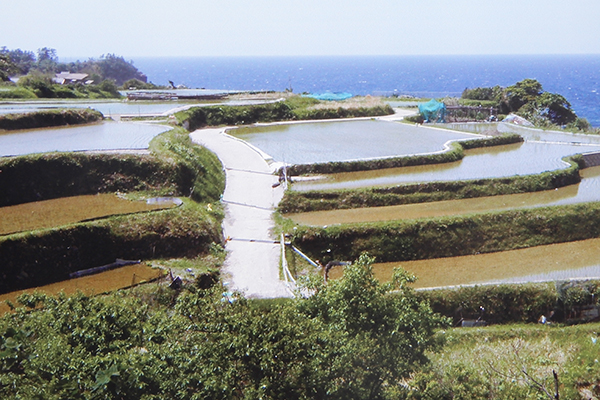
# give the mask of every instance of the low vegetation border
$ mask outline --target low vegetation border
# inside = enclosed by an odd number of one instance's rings
[[[434,311],[453,319],[454,325],[459,325],[462,320],[470,320],[481,319],[487,324],[529,323],[538,321],[543,314],[549,322],[574,323],[586,320],[580,311],[586,308],[597,306],[600,293],[600,281],[593,280],[583,281],[563,281],[543,283],[510,284],[475,286],[469,286],[454,288],[417,291],[417,295],[420,299],[428,301]]]
[[[462,216],[442,217],[411,221],[393,221],[320,227],[299,226],[294,231],[291,242],[313,259],[319,259],[324,264],[331,260],[356,260],[364,251],[376,257],[377,262],[388,262],[440,258],[496,252],[600,237],[600,202],[571,205],[493,212]]]
[[[445,163],[453,162],[461,160],[464,156],[464,150],[478,148],[497,146],[522,142],[525,140],[521,136],[514,134],[505,135],[488,138],[455,141],[450,144],[447,151],[436,153],[418,155],[384,158],[365,160],[341,161],[309,164],[296,164],[288,167],[287,171],[289,175],[294,176],[308,174],[326,174],[372,170],[412,166]]]
[[[459,199],[512,194],[550,190],[578,183],[582,180],[578,171],[586,166],[581,155],[576,155],[562,159],[571,165],[563,170],[548,171],[537,174],[499,178],[458,181],[407,184],[390,187],[318,191],[308,191],[304,192],[289,190],[279,204],[278,211],[284,214],[328,210],[386,206]]]
[[[26,113],[21,113],[0,115],[0,130],[18,130],[60,126],[86,124],[101,121],[104,117],[99,111],[88,109],[77,109],[64,109],[48,110]]]

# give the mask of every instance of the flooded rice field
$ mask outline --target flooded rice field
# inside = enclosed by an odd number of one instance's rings
[[[375,275],[381,281],[391,281],[394,267],[400,267],[417,276],[416,288],[429,288],[447,286],[498,283],[510,283],[561,280],[566,280],[574,278],[600,278],[600,239],[592,239],[583,241],[570,242],[502,252],[467,256],[403,262],[380,263],[373,266]],[[333,267],[328,276],[333,279],[339,278],[343,272],[343,267]]]
[[[230,134],[251,144],[271,156],[277,161],[293,164],[318,163],[322,162],[391,157],[399,155],[427,153],[442,151],[449,140],[472,139],[472,134],[442,129],[436,129],[379,120],[362,120],[354,121],[287,124],[238,128],[229,131]]]
[[[18,232],[50,228],[92,219],[100,218],[112,215],[133,213],[170,208],[176,206],[176,202],[133,201],[121,198],[113,194],[97,194],[62,198],[28,203],[0,208],[0,236]]]
[[[261,104],[266,102],[263,100],[229,100],[204,102],[192,101],[143,101],[99,100],[96,101],[84,100],[78,101],[34,101],[26,102],[20,101],[0,102],[0,115],[12,113],[24,113],[33,112],[63,108],[91,108],[101,112],[105,116],[112,116],[125,115],[132,116],[157,115],[162,115],[166,116],[178,110],[193,107],[203,107],[219,105],[242,105]]]
[[[106,121],[101,123],[82,126],[61,127],[7,132],[0,132],[0,156],[12,156],[55,151],[74,151],[128,149],[146,149],[154,137],[170,129],[169,126],[143,123],[122,123],[111,121]]]
[[[464,199],[390,206],[339,210],[319,211],[285,215],[297,223],[307,225],[318,226],[353,223],[386,221],[393,220],[404,220],[468,214],[524,208],[571,204],[594,201],[600,201],[600,167],[592,167],[581,171],[582,181],[578,184],[547,191]]]
[[[479,179],[534,174],[564,168],[569,165],[561,159],[566,156],[581,153],[600,151],[600,145],[561,144],[538,142],[527,142],[515,144],[469,150],[465,151],[465,157],[458,162],[440,164],[334,174],[323,176],[322,179],[294,182],[293,190],[303,191],[312,190],[346,189],[379,186],[389,186],[406,183]]]
[[[164,275],[166,271],[141,264],[134,264],[103,272],[93,275],[72,279],[35,288],[17,291],[0,295],[0,315],[10,311],[10,309],[6,303],[7,300],[16,305],[16,300],[18,296],[24,293],[31,293],[38,292],[50,295],[57,295],[61,292],[71,296],[79,291],[89,295],[99,294],[130,287],[138,284],[154,280]]]

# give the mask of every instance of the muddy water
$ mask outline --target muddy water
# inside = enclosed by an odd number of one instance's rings
[[[60,282],[35,288],[13,292],[0,295],[0,315],[1,315],[11,310],[5,302],[7,299],[16,305],[16,298],[23,293],[29,293],[38,292],[50,295],[58,295],[61,291],[68,295],[74,294],[79,291],[89,295],[99,294],[133,286],[142,283],[150,281],[163,276],[165,271],[142,264],[138,264],[123,267],[93,275]]]
[[[91,219],[95,219],[112,215],[133,213],[174,207],[176,203],[170,202],[149,204],[145,201],[132,201],[120,198],[113,194],[99,194],[93,195],[76,196],[28,203],[0,208],[0,235],[4,235],[17,232],[49,228]]]
[[[252,144],[271,156],[277,161],[296,164],[388,157],[406,154],[414,154],[441,151],[447,141],[467,138],[471,139],[474,135],[449,130],[428,128],[392,122],[375,120],[361,120],[359,121],[304,123],[241,128],[229,131],[229,133]]]
[[[600,201],[600,166],[581,170],[582,179],[581,183],[553,190],[538,192],[444,201],[393,206],[364,208],[341,210],[322,211],[285,215],[296,223],[317,226],[352,223],[424,218],[456,215],[524,208],[570,204],[594,201]]]
[[[414,287],[421,288],[490,283],[502,283],[544,281],[575,278],[600,278],[600,239],[593,239],[583,241],[564,243],[496,253],[438,259],[374,264],[375,276],[382,281],[390,281],[394,268],[399,266],[419,277]],[[330,272],[330,278],[335,279],[340,277],[343,272],[342,267],[335,267]]]

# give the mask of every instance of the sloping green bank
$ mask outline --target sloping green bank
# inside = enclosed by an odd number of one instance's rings
[[[0,115],[0,130],[11,130],[30,129],[71,125],[87,124],[100,121],[105,117],[98,111],[90,109],[57,109],[55,110],[48,110],[28,113]]]
[[[223,214],[219,211],[208,211],[205,206],[187,200],[183,206],[175,209],[116,217],[58,228],[4,236],[0,237],[0,293],[38,286],[66,279],[71,272],[107,264],[114,262],[116,258],[129,259],[146,259],[168,257],[193,257],[207,252],[211,243],[220,243],[222,239],[220,224]]]
[[[218,158],[208,150],[198,146],[192,146],[189,136],[181,128],[158,136],[151,144],[153,155],[74,153],[46,153],[14,157],[0,158],[0,206],[5,206],[69,196],[110,192],[149,191],[162,195],[188,196],[197,201],[216,201],[224,189],[224,175]]]
[[[364,251],[375,257],[377,262],[384,262],[429,259],[486,253],[600,237],[600,203],[585,203],[574,205],[541,208],[411,221],[394,221],[382,223],[345,225],[322,228],[301,226],[296,229],[292,239],[295,245],[314,259],[319,259],[324,263],[336,259],[348,260],[357,259]]]
[[[301,120],[347,118],[354,117],[377,116],[393,114],[393,109],[388,105],[368,107],[311,109],[310,106],[320,102],[318,100],[293,97],[284,101],[268,104],[245,106],[226,106],[196,107],[176,114],[177,121],[187,129],[191,131],[207,126],[232,125],[246,125],[261,122],[267,122]]]
[[[328,210],[387,206],[480,197],[541,191],[553,189],[579,183],[581,179],[579,171],[583,166],[583,158],[579,155],[564,158],[571,166],[562,170],[550,171],[531,175],[461,181],[436,182],[399,185],[391,187],[301,192],[291,190],[286,192],[284,197],[278,206],[278,211],[282,213],[295,213]]]
[[[288,173],[292,176],[307,174],[326,174],[372,170],[434,164],[454,162],[464,158],[464,150],[469,149],[489,147],[523,142],[523,138],[515,133],[495,137],[452,142],[449,149],[445,152],[430,154],[409,156],[393,157],[381,159],[348,161],[340,161],[323,163],[305,164],[298,164],[288,167]]]

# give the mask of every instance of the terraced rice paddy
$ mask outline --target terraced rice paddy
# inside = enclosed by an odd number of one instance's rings
[[[373,265],[374,273],[377,278],[382,281],[387,281],[391,280],[394,268],[400,267],[417,276],[416,288],[428,288],[450,286],[479,284],[531,282],[540,281],[567,280],[575,278],[600,278],[600,239],[587,240],[549,245],[516,250],[476,255],[401,262],[377,263]],[[333,279],[339,278],[343,272],[343,267],[333,267],[328,276]]]
[[[114,194],[98,194],[92,195],[78,196],[28,203],[0,208],[0,235],[4,235],[24,231],[45,229],[88,220],[106,217],[112,215],[133,213],[156,210],[174,207],[175,203],[170,202],[149,204],[145,201],[133,201],[121,198]]]
[[[16,300],[18,296],[24,293],[32,293],[37,292],[52,295],[57,295],[62,292],[66,295],[72,295],[79,291],[89,295],[94,295],[130,287],[142,283],[154,280],[164,275],[165,271],[161,269],[153,268],[144,264],[135,264],[126,266],[92,275],[51,284],[35,288],[17,291],[0,295],[0,315],[1,315],[11,310],[6,301],[10,301],[17,306]]]

